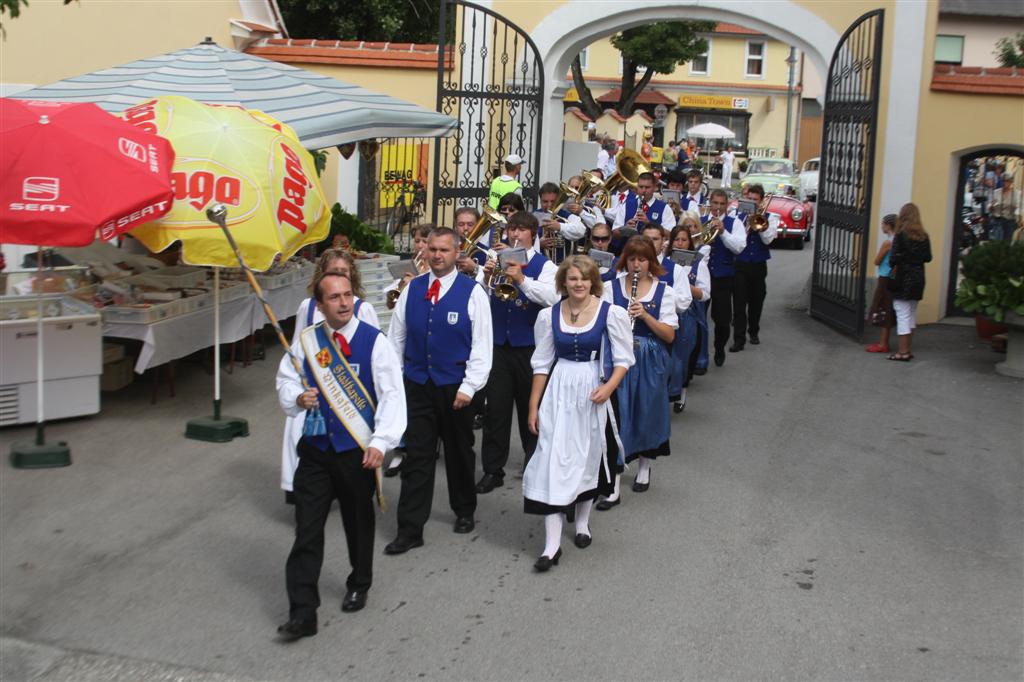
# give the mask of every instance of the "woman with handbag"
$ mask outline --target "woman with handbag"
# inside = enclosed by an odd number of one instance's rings
[[[893,300],[890,288],[892,268],[891,257],[892,238],[896,223],[897,214],[888,214],[882,218],[881,228],[885,237],[879,248],[874,263],[877,267],[877,282],[872,304],[867,316],[868,321],[872,325],[880,328],[880,337],[879,341],[866,347],[866,352],[879,353],[888,353],[890,349],[889,344],[891,331],[896,325],[895,312],[893,308]]]
[[[896,221],[896,230],[891,251],[891,261],[893,268],[891,288],[896,321],[898,340],[898,352],[888,356],[888,360],[906,362],[912,360],[912,336],[916,323],[916,306],[923,296],[925,284],[925,272],[924,265],[932,260],[930,241],[922,225],[918,207],[912,203],[907,203],[901,208]]]

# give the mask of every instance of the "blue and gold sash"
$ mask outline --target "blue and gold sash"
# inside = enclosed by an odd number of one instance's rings
[[[307,328],[301,334],[300,341],[306,356],[307,373],[318,388],[320,410],[328,409],[327,420],[336,419],[360,449],[365,450],[369,444],[373,431],[376,406],[373,399],[330,335],[326,322]],[[314,420],[307,419],[306,431],[317,428]],[[322,435],[315,433],[306,433],[303,435]]]

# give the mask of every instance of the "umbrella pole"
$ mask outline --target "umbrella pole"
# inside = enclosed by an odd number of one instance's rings
[[[226,212],[217,213],[216,208],[212,208],[207,211],[208,218],[220,226],[242,269],[250,285],[260,302],[268,319],[275,331],[279,342],[289,357],[294,368],[306,390],[310,389],[303,367],[297,357],[292,353],[290,345],[276,317],[251,269],[246,265],[236,242],[227,227],[225,218]],[[387,508],[382,488],[381,468],[377,466],[374,471],[377,501],[382,512]]]
[[[237,417],[222,417],[221,408],[220,307],[220,267],[213,267],[214,342],[213,349],[214,395],[212,417],[200,417],[187,421],[185,434],[187,438],[209,442],[227,442],[239,436],[249,436],[248,421]]]
[[[11,463],[14,468],[49,468],[71,465],[70,450],[65,441],[47,446],[45,442],[44,394],[45,371],[43,334],[44,330],[43,317],[42,286],[43,274],[43,250],[40,245],[37,252],[37,287],[36,298],[37,388],[36,404],[37,412],[35,439],[33,444],[13,444],[11,451]]]

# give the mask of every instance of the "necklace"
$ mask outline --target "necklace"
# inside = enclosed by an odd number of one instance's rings
[[[577,321],[580,315],[588,309],[591,303],[591,300],[588,300],[583,307],[578,312],[573,312],[571,306],[567,306],[570,314],[570,323],[574,325]]]

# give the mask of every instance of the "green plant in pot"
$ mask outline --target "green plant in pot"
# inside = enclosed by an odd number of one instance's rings
[[[1006,362],[997,365],[997,371],[1011,376],[1024,377],[1024,242],[1009,243],[1001,241],[984,242],[973,249],[961,259],[961,270],[964,276],[957,290],[954,303],[966,311],[978,313],[999,322],[1004,322],[1010,327],[1010,339],[1008,345]]]
[[[348,238],[351,248],[360,251],[371,253],[383,253],[394,254],[394,244],[384,233],[369,226],[361,221],[355,216],[343,210],[338,202],[331,209],[332,217],[329,235],[323,244],[323,249],[330,247],[336,235],[343,235]]]

